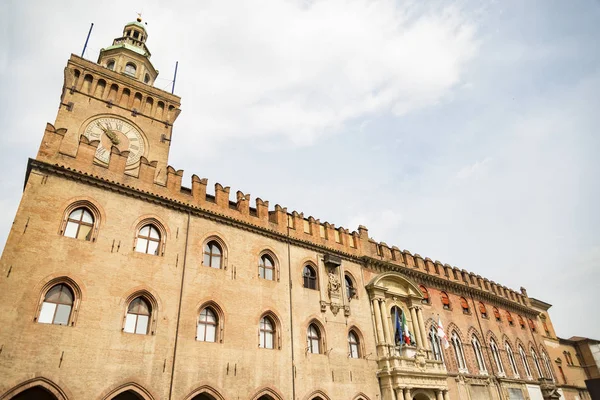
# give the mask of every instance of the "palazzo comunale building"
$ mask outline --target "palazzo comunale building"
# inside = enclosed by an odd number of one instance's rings
[[[174,123],[180,113],[180,98],[152,86],[158,74],[150,60],[145,26],[138,20],[126,25],[122,36],[100,52],[97,63],[72,55],[67,63],[56,122],[46,126],[36,159],[29,159],[22,198],[1,259],[0,302],[0,399],[289,400],[379,400],[588,399],[582,368],[564,355],[576,349],[558,340],[547,312],[550,305],[470,272],[371,239],[364,225],[354,232],[265,201],[238,190],[232,201],[229,188],[217,183],[209,194],[207,179],[192,175],[191,186],[182,186],[183,172],[167,164]],[[397,321],[408,330],[410,339],[400,345]],[[450,346],[437,335],[440,321]]]

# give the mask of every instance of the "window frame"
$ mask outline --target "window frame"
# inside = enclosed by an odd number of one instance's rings
[[[346,298],[350,301],[353,299],[358,299],[358,290],[356,285],[356,281],[353,276],[352,274],[347,271],[344,271],[344,286]],[[347,285],[349,281],[350,285]]]
[[[161,232],[159,228],[153,223],[145,223],[137,230],[136,234],[134,250],[137,253],[159,256],[161,252],[162,238]],[[145,241],[145,251],[139,251],[138,248],[141,239]],[[156,243],[156,249],[154,253],[149,252],[151,243]],[[141,233],[145,228],[149,228],[149,232],[147,236],[146,236]],[[154,230],[158,236],[158,239],[151,236]]]
[[[123,328],[123,332],[125,333],[141,335],[148,335],[150,331],[151,327],[151,321],[153,309],[151,303],[143,296],[138,296],[128,302],[126,313],[125,323]],[[148,314],[137,313],[135,312],[130,312],[130,308],[132,307],[132,304],[138,300],[146,305],[148,310]],[[147,319],[144,333],[138,332],[138,325],[140,321],[140,316],[147,316]],[[128,320],[130,315],[134,315],[135,317],[134,329],[131,331],[127,330]]]
[[[80,240],[83,242],[96,242],[100,225],[102,220],[100,210],[95,204],[88,200],[78,200],[70,203],[64,210],[59,229],[59,235],[72,239]],[[72,212],[80,208],[86,209],[92,216],[93,222],[89,240],[83,240],[78,238],[74,238],[70,236],[65,236],[67,226],[69,222],[69,218]]]
[[[123,73],[128,76],[131,77],[136,77],[137,75],[137,69],[138,69],[136,64],[130,61],[128,61],[125,66],[123,70]],[[133,69],[133,73],[130,71],[128,71],[128,67],[130,67],[130,65]]]
[[[460,297],[460,302],[463,314],[471,315],[470,309],[470,305],[469,307],[468,300],[464,297]]]
[[[466,361],[464,354],[464,349],[462,343],[462,341],[458,335],[456,331],[453,331],[451,335],[451,343],[455,353],[455,361],[457,362],[458,372],[461,373],[469,373],[468,367]]]
[[[326,347],[325,334],[323,326],[317,320],[311,320],[306,329],[306,337],[307,343],[306,354],[326,354],[327,352]],[[311,328],[314,328],[316,332],[316,336],[311,336]],[[314,353],[314,348],[315,340],[318,347],[318,351]]]
[[[219,313],[210,305],[206,305],[200,309],[200,313],[198,314],[196,326],[196,335],[195,340],[199,342],[214,343],[220,343],[220,331],[221,319]],[[210,326],[214,326],[214,340],[206,340],[209,325]],[[200,325],[204,325],[204,336],[202,340],[200,339],[198,334]],[[210,312],[214,318],[214,323],[208,320],[208,312]],[[203,312],[207,311],[206,312],[206,318],[202,321]]]
[[[73,290],[63,281],[52,286],[45,292],[39,314],[36,321],[41,324],[68,326],[70,325],[71,317],[73,311],[75,300],[75,295]],[[56,321],[60,306],[68,306],[68,315],[64,324]],[[42,322],[41,317],[46,304],[53,305],[52,315],[49,322],[46,321]],[[58,299],[55,301],[51,301],[48,297],[51,291],[57,287],[59,290]],[[70,302],[60,301],[60,299],[64,291],[63,289],[67,290],[70,298]]]
[[[479,304],[479,311],[482,318],[488,319],[487,309],[484,303],[480,301]]]
[[[166,243],[168,239],[167,230],[165,225],[158,219],[154,217],[146,217],[139,220],[135,225],[135,232],[133,240],[133,247],[132,249],[134,254],[142,254],[161,257],[164,256],[166,248]],[[157,249],[158,254],[143,253],[136,250],[139,236],[141,230],[148,225],[153,225],[158,232],[160,237],[159,240],[160,240]]]
[[[535,367],[538,374],[538,378],[544,378],[545,376],[542,371],[541,366],[539,362],[539,359],[535,350],[532,346],[530,349],[530,351],[531,355],[534,362]]]
[[[258,261],[258,278],[262,280],[275,282],[279,282],[280,278],[279,265],[278,259],[272,251],[268,250],[264,250],[259,254]],[[269,259],[273,267],[269,268],[264,264],[264,258]],[[272,279],[266,278],[266,273],[268,269],[272,270]],[[261,276],[261,269],[263,272],[263,276]]]
[[[423,297],[422,296],[421,303],[424,304],[430,304],[431,300],[430,299],[430,295],[427,288],[423,285],[422,284],[418,286],[420,287],[419,288]]]
[[[141,290],[135,292],[131,294],[125,299],[124,304],[124,310],[121,333],[131,334],[135,334],[141,336],[145,335],[143,335],[125,331],[125,328],[127,320],[127,316],[129,312],[129,307],[132,302],[137,298],[141,298],[146,301],[149,306],[150,310],[150,314],[148,319],[148,323],[147,332],[145,336],[151,336],[155,335],[156,331],[158,311],[158,303],[156,299],[149,291],[145,290]]]
[[[442,348],[441,340],[437,334],[437,329],[434,323],[431,325],[428,336],[434,359],[438,361],[445,363],[444,354]]]
[[[473,334],[471,340],[478,368],[481,375],[488,375],[488,372],[480,342],[476,335]]]
[[[348,330],[347,338],[348,346],[349,353],[348,351],[348,358],[354,359],[358,359],[362,358],[362,347],[361,349],[362,342],[360,336],[355,329],[356,328],[352,328]],[[356,356],[354,356],[354,349],[356,352]],[[354,338],[354,341],[351,339]]]
[[[450,298],[447,292],[443,291],[440,292],[440,297],[442,304],[443,309],[446,310],[451,311],[452,309]]]
[[[318,291],[319,289],[319,277],[318,270],[313,263],[304,263],[302,270],[302,278],[303,288]],[[308,276],[305,272],[308,267],[314,273],[314,277],[308,273]],[[310,287],[311,280],[314,284],[314,287]]]
[[[49,281],[41,288],[37,306],[33,320],[34,323],[38,323],[46,325],[52,325],[72,327],[76,324],[80,304],[82,297],[82,293],[78,284],[72,279],[66,276],[62,276]],[[61,284],[68,287],[73,295],[73,305],[72,303],[67,325],[50,323],[39,322],[39,319],[46,296],[49,291],[56,286]]]
[[[509,362],[513,371],[513,376],[519,380],[520,376],[517,365],[516,360],[514,357],[514,353],[508,341],[505,341],[505,349],[507,353],[509,360]]]
[[[490,337],[490,350],[494,359],[498,373],[498,375],[503,377],[506,376],[505,370],[503,364],[499,350],[497,345],[494,339]]]
[[[527,380],[532,380],[533,378],[530,367],[527,360],[527,355],[521,345],[519,345],[518,348],[520,357],[524,367],[526,375]]]

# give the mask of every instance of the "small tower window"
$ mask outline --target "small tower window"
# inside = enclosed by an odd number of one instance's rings
[[[145,74],[144,81],[144,83],[148,84],[150,82],[150,78],[149,74]]]
[[[129,75],[134,76],[136,75],[136,66],[132,63],[127,63],[125,67],[125,73]]]
[[[110,60],[110,62],[109,60],[106,66],[108,69],[113,70],[115,69],[115,62],[114,60]]]
[[[136,40],[137,39],[139,38],[139,33],[138,31],[134,31],[133,36]]]

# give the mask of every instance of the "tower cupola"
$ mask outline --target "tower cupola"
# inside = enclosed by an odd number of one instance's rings
[[[158,70],[155,69],[150,60],[151,54],[146,44],[147,37],[148,37],[145,25],[140,16],[137,20],[126,24],[124,27],[122,36],[114,39],[112,45],[106,48],[101,49],[97,63],[109,69],[147,84],[152,85],[158,75]]]

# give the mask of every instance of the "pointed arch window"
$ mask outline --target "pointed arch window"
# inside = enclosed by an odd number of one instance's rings
[[[223,251],[221,246],[215,241],[213,240],[206,243],[204,247],[203,260],[203,265],[209,267],[217,269],[221,269],[223,265]]]
[[[548,356],[546,352],[542,351],[542,357],[546,370],[548,374],[549,378],[551,378],[553,382],[557,382],[556,381],[552,368],[552,365]]]
[[[158,229],[155,225],[151,224],[146,224],[139,230],[138,234],[135,248],[136,252],[155,255],[159,255],[159,251],[161,242],[161,235]]]
[[[493,307],[493,311],[495,319],[497,322],[501,322],[501,316],[498,308],[497,307]]]
[[[519,378],[519,374],[513,351],[511,347],[508,342],[505,342],[505,347],[509,360],[513,374],[515,378]]]
[[[532,319],[528,319],[529,326],[532,331],[532,332],[536,332],[536,328],[535,324]]]
[[[464,314],[470,314],[470,310],[469,305],[466,299],[467,298],[461,297],[460,300],[462,310]]]
[[[509,326],[513,326],[514,325],[514,321],[510,312],[506,311],[506,318],[508,322]]]
[[[85,207],[80,207],[70,212],[63,235],[67,237],[90,241],[92,237],[92,233],[94,228],[94,217],[91,211]]]
[[[205,307],[200,313],[198,321],[196,337],[196,341],[212,342],[217,342],[219,320],[218,315],[211,307]]]
[[[518,315],[518,319],[520,327],[523,329],[525,328],[525,323],[523,317],[520,315]]]
[[[350,330],[348,334],[349,356],[350,358],[354,358],[356,359],[360,358],[360,344],[358,336],[353,330]]]
[[[530,368],[528,363],[526,354],[523,348],[519,344],[519,353],[523,364],[525,369],[527,379],[532,379],[532,376]]]
[[[501,358],[497,345],[494,339],[490,339],[490,347],[493,358],[497,368],[497,370],[500,376],[505,376],[505,372]]]
[[[52,286],[45,294],[39,316],[37,320],[40,323],[62,325],[69,325],[75,297],[72,291],[66,284],[63,283]]]
[[[265,315],[260,321],[259,336],[259,347],[267,349],[274,349],[275,337],[275,324],[272,319]]]
[[[441,298],[442,305],[444,310],[450,310],[451,308],[450,300],[448,295],[447,293],[442,291],[440,294]]]
[[[472,337],[472,343],[478,367],[481,374],[487,374],[487,369],[486,367],[484,358],[480,344],[476,336],[474,334]]]
[[[271,257],[267,254],[263,254],[259,260],[259,277],[266,280],[274,280],[275,272],[275,263]]]
[[[438,335],[437,336],[437,331],[436,326],[432,325],[429,331],[429,340],[433,354],[435,360],[444,362],[444,357],[443,353],[440,339]]]
[[[145,335],[149,333],[150,318],[152,311],[151,305],[142,297],[140,296],[131,301],[128,307],[125,323],[124,332]]]
[[[459,372],[464,372],[462,373],[468,372],[465,359],[464,354],[462,343],[456,332],[457,331],[453,331],[451,338],[452,345],[454,350],[457,364]]]
[[[303,271],[303,284],[304,288],[312,289],[313,290],[317,290],[317,275],[316,271],[312,266],[308,264],[304,266]]]
[[[479,302],[479,307],[480,313],[483,318],[488,318],[487,314],[487,310],[483,302]]]
[[[542,371],[537,354],[533,348],[530,349],[530,350],[532,358],[534,362],[535,367],[538,374],[538,378],[540,378],[544,377],[544,374],[542,372]]]
[[[419,287],[423,296],[422,300],[420,301],[424,304],[429,304],[430,302],[430,297],[428,291],[426,287],[422,285],[419,285]]]
[[[346,292],[346,295],[349,301],[354,298],[357,298],[357,290],[355,286],[353,278],[347,273],[345,273],[344,276]]]
[[[307,352],[314,354],[321,354],[321,333],[318,327],[314,323],[309,325],[307,332]]]

